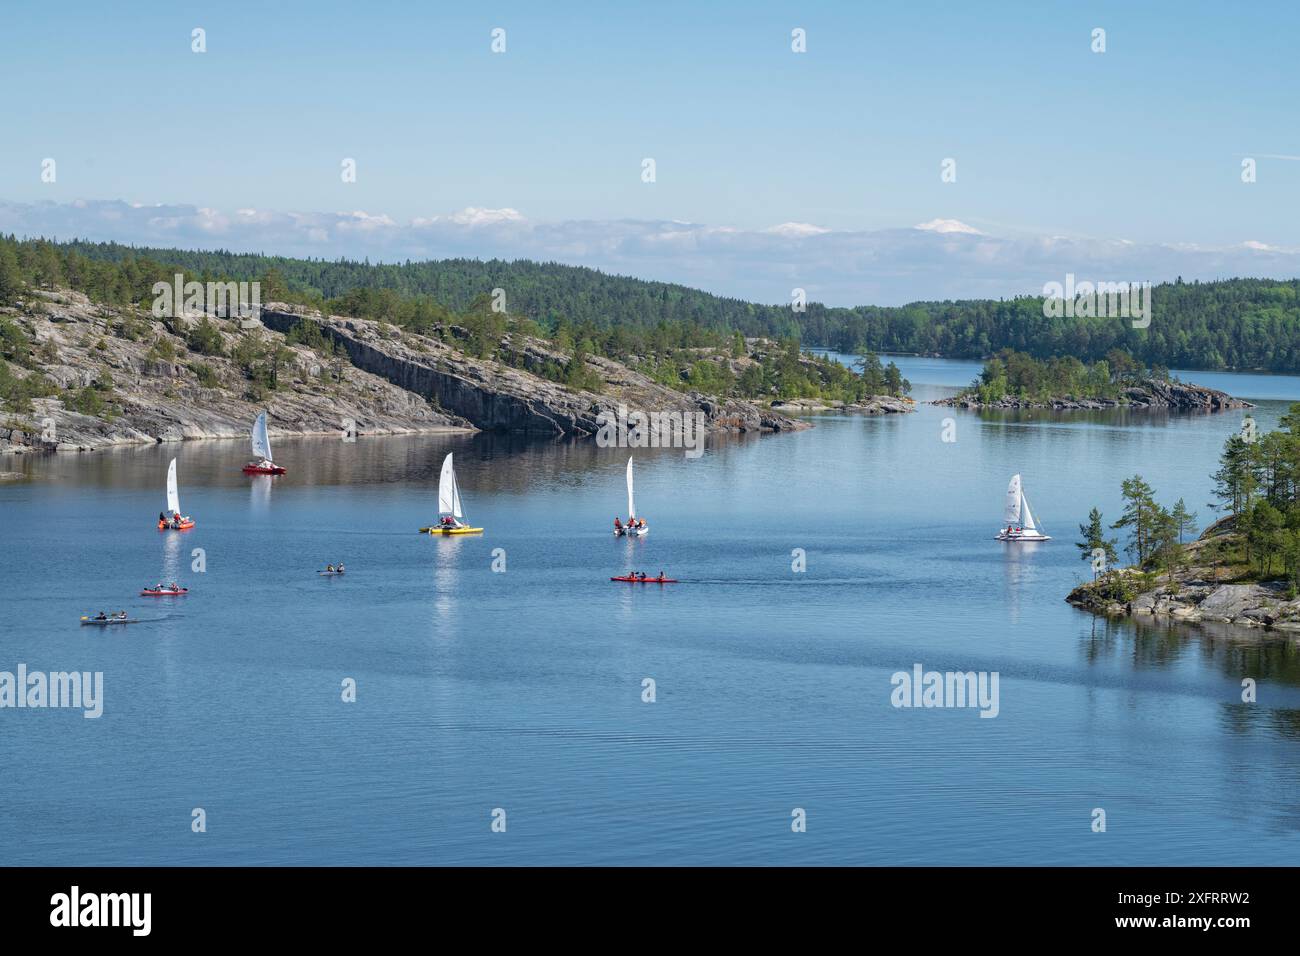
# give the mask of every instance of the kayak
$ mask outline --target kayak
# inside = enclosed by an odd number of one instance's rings
[[[675,579],[651,577],[644,578],[628,576],[610,577],[611,581],[634,583],[657,583],[661,584],[672,583],[680,583]]]
[[[138,619],[124,619],[118,618],[114,619],[98,620],[90,618],[83,618],[80,623],[84,626],[87,625],[97,625],[101,626],[119,624],[139,623]]]
[[[248,464],[243,467],[242,471],[247,474],[272,475],[281,475],[286,473],[286,469],[281,466],[275,466],[268,468],[252,464]]]
[[[481,533],[485,530],[482,528],[463,527],[457,528],[431,527],[419,528],[419,533],[427,533],[433,535],[456,535]]]
[[[346,571],[339,571],[317,570],[318,575],[331,576],[340,575],[346,573]]]
[[[180,596],[188,593],[188,588],[180,588],[179,590],[161,589],[150,589],[146,588],[140,592],[141,596]]]
[[[172,524],[168,522],[158,521],[158,530],[187,530],[192,529],[195,525],[194,521],[191,519],[180,522],[178,528],[172,528]]]

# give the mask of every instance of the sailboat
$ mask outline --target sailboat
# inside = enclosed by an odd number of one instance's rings
[[[626,525],[616,523],[614,531],[615,536],[633,536],[637,537],[647,535],[650,527],[643,521],[638,522],[635,509],[634,496],[633,460],[630,455],[626,470],[626,476],[628,503],[628,521]]]
[[[438,525],[419,529],[423,533],[450,535],[482,533],[484,528],[470,527],[464,520],[461,499],[453,465],[453,455],[449,452],[443,463],[439,481],[439,511],[440,519]]]
[[[1011,541],[1033,542],[1050,540],[1050,536],[1045,535],[1038,529],[1026,498],[1024,494],[1020,475],[1016,474],[1011,479],[1007,489],[1004,516],[1005,527],[995,536],[996,540]]]
[[[252,449],[255,460],[250,462],[243,467],[243,472],[249,474],[279,475],[286,472],[285,468],[277,465],[273,462],[267,427],[267,419],[266,412],[262,411],[256,418],[251,431]]]
[[[187,530],[195,527],[195,522],[190,516],[182,515],[179,504],[176,459],[172,458],[170,462],[167,477],[167,511],[159,517],[158,530]]]

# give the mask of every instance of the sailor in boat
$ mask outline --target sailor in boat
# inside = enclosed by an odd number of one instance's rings
[[[616,516],[613,523],[614,525],[614,535],[624,535],[625,529],[619,517]]]
[[[451,515],[444,515],[441,520],[441,523],[444,528],[453,529],[465,527],[463,523]]]

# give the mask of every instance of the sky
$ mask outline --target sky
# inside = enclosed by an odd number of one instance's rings
[[[33,3],[5,0],[0,43],[0,231],[314,256],[395,259],[466,255],[553,259],[770,302],[787,301],[794,286],[829,304],[893,304],[913,300],[1035,292],[1068,273],[1106,282],[1300,274],[1300,134],[1294,92],[1300,88],[1300,5],[1289,3],[924,3],[486,3]],[[792,51],[792,30],[804,30],[807,52]],[[1254,159],[1256,182],[1241,181],[1245,158]],[[492,52],[493,30],[504,30],[505,52]],[[194,29],[202,28],[207,52],[193,52]],[[55,160],[54,182],[41,179],[45,159]],[[347,159],[356,161],[354,183],[340,175]],[[1105,52],[1094,52],[1096,28],[1105,29]],[[644,181],[644,160],[654,159],[654,182]],[[940,175],[951,158],[956,181]]]

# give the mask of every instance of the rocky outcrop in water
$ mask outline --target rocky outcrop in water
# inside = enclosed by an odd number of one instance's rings
[[[1244,626],[1300,631],[1300,597],[1293,596],[1281,582],[1231,580],[1241,569],[1220,568],[1211,553],[1219,543],[1233,535],[1231,517],[1214,524],[1186,547],[1187,564],[1172,574],[1144,572],[1136,568],[1117,569],[1100,580],[1079,585],[1065,598],[1068,603],[1097,615],[1160,618],[1185,622],[1219,622]]]
[[[1252,404],[1221,391],[1193,384],[1154,379],[1147,379],[1124,389],[1119,397],[1102,399],[1063,397],[1047,399],[1032,399],[1009,396],[994,402],[980,402],[974,393],[967,393],[931,402],[935,405],[973,409],[1006,409],[1045,408],[1057,410],[1103,410],[1120,408],[1215,412],[1233,409],[1253,408]]]
[[[772,410],[784,414],[797,415],[828,411],[856,412],[869,415],[900,414],[915,412],[916,404],[913,399],[884,395],[870,396],[862,401],[849,403],[835,400],[805,399],[792,399],[772,403]]]

